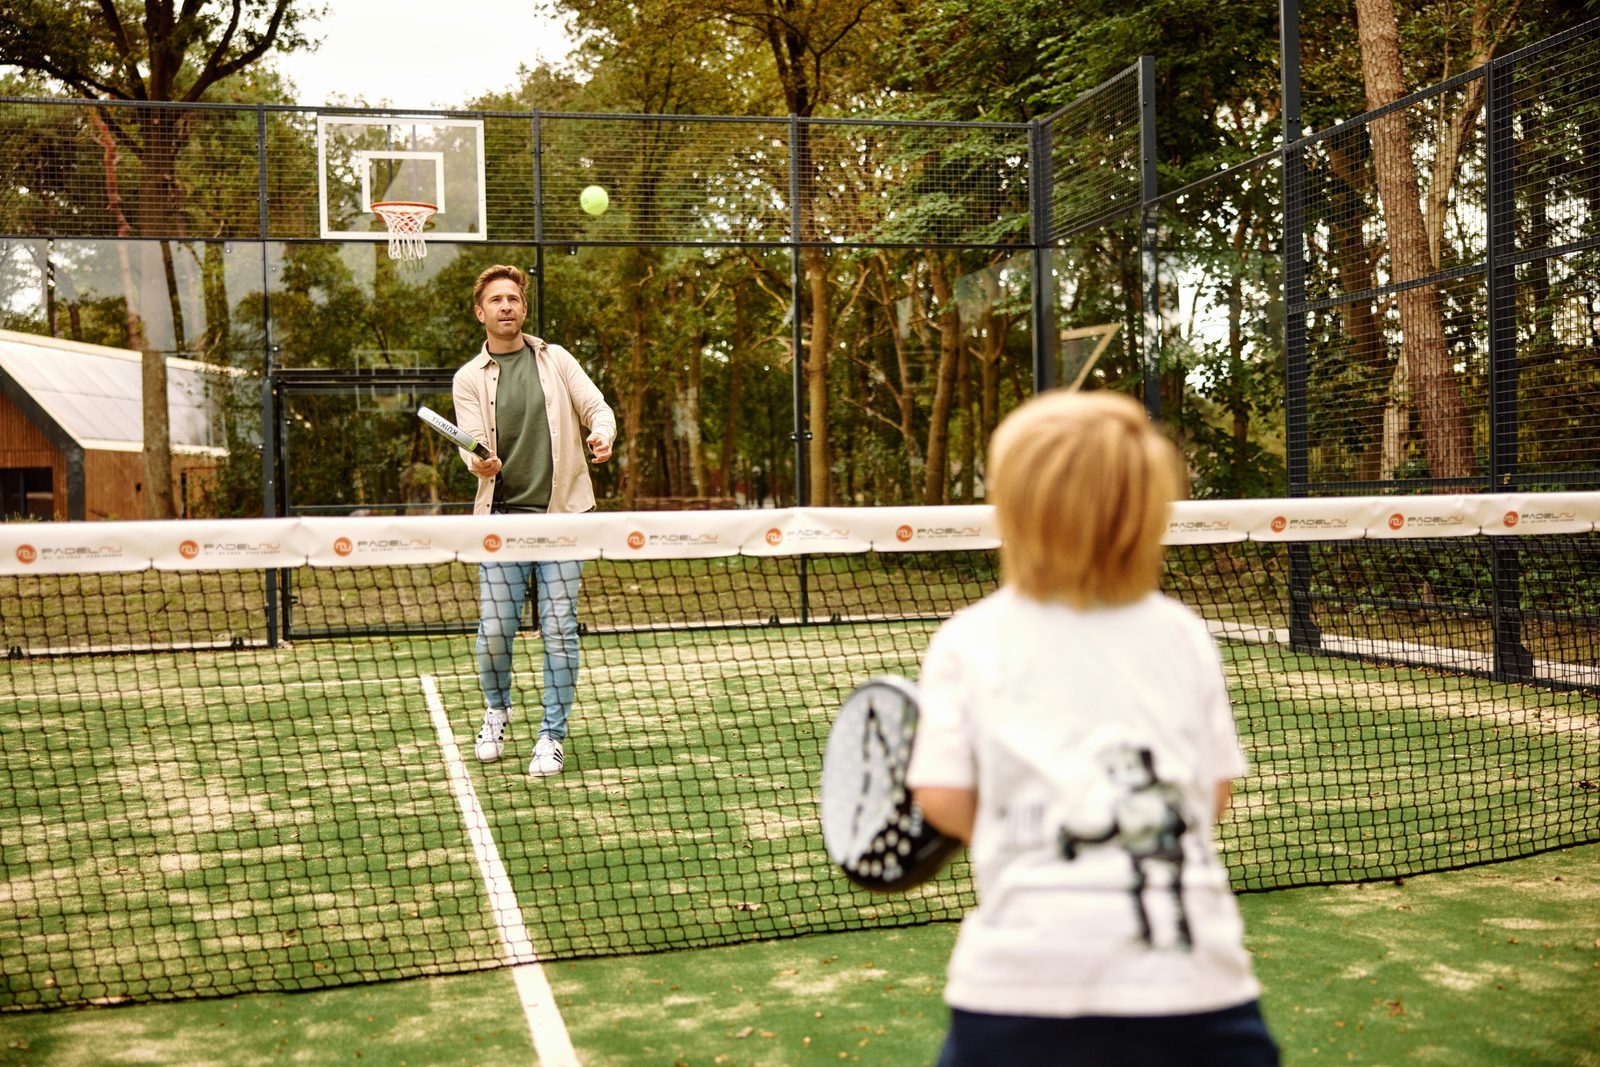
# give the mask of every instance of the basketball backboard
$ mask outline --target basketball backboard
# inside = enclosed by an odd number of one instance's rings
[[[318,115],[317,126],[321,236],[326,239],[388,241],[388,227],[370,210],[373,202],[406,201],[433,204],[437,209],[422,234],[429,241],[480,241],[486,239],[486,199],[482,120],[448,119],[437,117]]]

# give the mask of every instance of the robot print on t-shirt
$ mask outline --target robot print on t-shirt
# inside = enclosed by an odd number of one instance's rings
[[[1188,917],[1182,896],[1183,836],[1189,827],[1182,810],[1180,790],[1157,777],[1153,752],[1147,747],[1120,742],[1103,751],[1101,767],[1113,789],[1109,825],[1103,833],[1084,836],[1063,827],[1058,832],[1058,846],[1063,860],[1074,861],[1084,846],[1121,847],[1130,859],[1133,877],[1131,895],[1141,943],[1153,947],[1152,929],[1144,895],[1152,871],[1166,870],[1176,915],[1178,949],[1188,951],[1192,946]]]

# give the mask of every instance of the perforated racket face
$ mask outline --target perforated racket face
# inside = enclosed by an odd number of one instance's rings
[[[928,825],[912,800],[905,779],[916,728],[918,712],[914,687],[903,678],[883,677],[870,680],[847,697],[833,723],[825,750],[821,786],[821,820],[825,847],[831,859],[857,884],[877,891],[905,890],[931,877],[958,846]]]

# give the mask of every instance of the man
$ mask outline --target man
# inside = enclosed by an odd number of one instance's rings
[[[616,432],[614,415],[597,387],[567,350],[521,332],[527,314],[525,274],[515,266],[495,265],[480,273],[473,290],[473,308],[487,335],[481,352],[457,371],[453,381],[454,412],[461,428],[488,447],[492,456],[484,460],[463,449],[460,454],[478,480],[473,514],[592,511],[596,501],[582,449],[587,444],[595,464],[609,461]],[[536,598],[544,648],[543,715],[529,773],[541,777],[562,771],[568,717],[575,692],[579,666],[577,606],[582,564],[578,561],[481,563],[479,574],[480,619],[475,646],[481,688],[487,704],[475,751],[482,763],[500,759],[512,713],[512,649],[530,578],[537,583]]]

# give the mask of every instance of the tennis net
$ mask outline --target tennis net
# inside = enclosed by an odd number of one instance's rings
[[[832,713],[852,687],[881,672],[913,676],[937,621],[997,586],[996,536],[986,507],[421,518],[346,518],[1,526],[0,538],[0,954],[7,962],[0,1011],[294,989],[498,967],[528,960],[645,952],[956,918],[973,902],[964,861],[910,894],[878,897],[853,888],[827,861],[816,822],[818,768]],[[1204,615],[1221,644],[1250,771],[1219,834],[1239,890],[1388,878],[1503,859],[1600,837],[1600,494],[1187,502],[1173,516],[1165,587]],[[531,607],[514,653],[517,709],[500,762],[478,763],[473,746],[483,706],[474,654],[479,564],[513,559],[582,560],[582,666],[561,775],[527,776],[539,712],[542,650]]]

